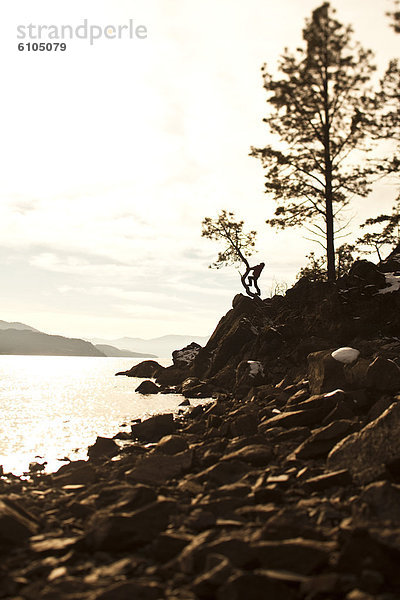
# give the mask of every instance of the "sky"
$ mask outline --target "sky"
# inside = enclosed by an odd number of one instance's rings
[[[256,262],[267,263],[260,281],[263,297],[270,296],[282,284],[292,284],[309,251],[320,251],[303,230],[293,229],[277,233],[264,224],[273,213],[276,203],[264,193],[264,177],[260,162],[249,156],[250,146],[261,147],[268,143],[267,129],[262,120],[266,113],[266,94],[262,86],[261,67],[265,61],[273,70],[285,46],[293,49],[301,43],[301,32],[305,20],[320,3],[309,0],[110,0],[16,0],[0,6],[1,95],[0,204],[0,319],[24,322],[43,331],[73,337],[114,339],[123,336],[150,338],[168,334],[209,335],[242,286],[236,268],[208,269],[220,248],[217,243],[201,237],[201,221],[206,216],[215,217],[222,208],[233,210],[249,229],[258,230]],[[375,52],[379,74],[390,58],[398,55],[400,38],[391,31],[385,11],[392,9],[392,0],[338,0],[332,3],[341,22],[354,26],[354,38]],[[65,52],[31,52],[18,50],[17,27],[31,24],[81,26],[86,18],[88,25],[117,27],[125,24],[146,27],[147,37],[112,39],[67,39]],[[349,242],[359,235],[357,225],[368,217],[390,209],[396,195],[395,182],[388,180],[376,186],[368,200],[353,200],[350,216]]]

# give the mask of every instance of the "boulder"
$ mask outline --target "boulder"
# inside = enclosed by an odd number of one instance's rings
[[[13,502],[5,500],[0,500],[0,547],[8,551],[10,547],[23,545],[27,540],[31,536],[38,532],[38,524],[36,519],[31,515]]]
[[[226,455],[222,459],[223,461],[230,460],[240,460],[248,463],[253,466],[264,466],[270,463],[270,462],[273,457],[273,453],[272,448],[264,445],[252,444],[243,447],[237,450]]]
[[[157,362],[152,360],[146,360],[134,366],[129,370],[116,373],[116,376],[121,375],[125,375],[129,377],[148,378],[153,378],[157,376],[157,374],[165,369]]]
[[[141,441],[159,441],[163,436],[175,433],[175,425],[172,412],[166,414],[156,415],[139,423],[136,423],[131,426],[132,437],[140,440]]]
[[[250,389],[262,385],[265,381],[265,377],[263,365],[259,361],[253,360],[244,360],[239,363],[236,369],[236,379],[234,391],[237,397],[244,397]]]
[[[137,578],[134,580],[117,583],[106,589],[97,593],[89,598],[89,600],[158,600],[163,597],[163,589],[161,585],[149,579],[139,579]]]
[[[61,486],[66,485],[71,485],[88,484],[93,483],[96,479],[96,470],[84,460],[79,460],[77,461],[72,461],[65,465],[61,466],[53,476],[53,482],[56,484]]]
[[[400,369],[394,361],[381,357],[377,357],[369,366],[366,375],[367,386],[380,391],[391,392],[400,391]]]
[[[125,474],[128,480],[155,485],[163,483],[171,479],[176,477],[185,471],[189,469],[192,463],[193,454],[191,450],[187,450],[173,455],[153,454],[145,455],[137,460],[133,469],[127,471]]]
[[[345,469],[334,471],[329,471],[320,475],[304,480],[304,488],[309,491],[321,491],[331,487],[344,486],[350,485],[352,482],[352,478],[350,474],[349,470]]]
[[[269,569],[277,569],[307,575],[314,572],[328,564],[330,555],[335,548],[335,544],[330,542],[324,542],[298,538],[278,541],[262,541],[253,545],[252,549],[260,566]]]
[[[135,389],[135,391],[144,395],[156,394],[159,392],[161,388],[151,380],[146,380],[142,382],[141,382],[139,386]]]
[[[375,480],[387,476],[387,466],[400,459],[400,402],[394,402],[384,413],[364,427],[361,431],[353,433],[340,442],[333,448],[328,457],[328,466],[333,469],[348,468],[355,481],[362,484],[369,483]]]
[[[308,362],[308,375],[310,390],[312,394],[318,394],[341,388],[345,389],[347,384],[344,369],[344,363],[334,359],[332,353],[335,349],[330,349],[309,354],[307,358]]]
[[[296,458],[303,459],[317,458],[326,456],[338,441],[351,433],[354,429],[354,425],[351,420],[340,420],[334,421],[327,425],[313,430],[311,436],[302,443],[293,453]]]
[[[214,389],[212,385],[208,382],[202,381],[195,377],[190,377],[183,381],[180,391],[186,398],[207,398],[212,396]]]
[[[363,491],[353,506],[353,517],[363,520],[378,520],[379,523],[385,522],[400,523],[400,486],[392,484],[386,481],[380,481],[369,484]]]
[[[349,272],[349,277],[353,278],[357,281],[365,285],[375,285],[378,289],[383,288],[386,286],[385,276],[379,271],[377,266],[373,263],[364,259],[360,260],[356,260],[353,264]]]
[[[244,597],[247,600],[264,600],[268,598],[275,600],[294,600],[297,596],[296,592],[288,586],[272,577],[266,572],[261,572],[253,573],[242,573],[234,575],[223,585],[219,589],[216,598],[218,600],[243,600]]]
[[[119,451],[119,447],[117,443],[113,439],[109,438],[103,437],[98,436],[95,443],[88,448],[88,453],[89,459],[96,459],[106,457],[111,457],[116,455]]]
[[[182,349],[173,351],[172,356],[173,360],[173,364],[178,367],[190,367],[198,354],[202,347],[196,342],[192,342],[192,343],[186,346]]]
[[[89,528],[84,540],[85,545],[92,551],[100,550],[121,552],[127,550],[132,550],[150,542],[162,531],[167,528],[171,514],[177,511],[177,505],[174,500],[163,498],[147,505],[133,512],[117,515],[101,512],[95,513],[89,524]]]
[[[179,435],[175,435],[171,434],[163,437],[158,443],[154,451],[164,454],[169,455],[174,455],[184,451],[188,449],[188,444],[186,440],[183,436]]]
[[[165,368],[156,375],[156,382],[163,386],[172,386],[180,384],[189,376],[189,369],[186,367],[180,367],[172,365],[166,368]]]

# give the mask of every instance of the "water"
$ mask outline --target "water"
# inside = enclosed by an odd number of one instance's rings
[[[119,431],[130,431],[130,422],[136,418],[143,418],[163,412],[177,412],[179,403],[183,400],[182,396],[172,394],[143,396],[134,392],[141,380],[122,376],[115,377],[116,372],[128,369],[141,359],[126,358],[16,356],[0,356],[0,463],[6,472],[21,474],[38,455],[48,461],[47,470],[54,471],[64,463],[57,460],[66,456],[73,460],[87,457],[87,447],[95,441],[97,435],[112,436]],[[159,361],[167,365],[170,361]]]

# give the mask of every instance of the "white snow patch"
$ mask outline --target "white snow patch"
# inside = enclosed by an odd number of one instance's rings
[[[344,393],[342,389],[339,388],[335,390],[328,393],[324,394],[324,397],[330,397],[338,393],[339,392],[340,392]]]
[[[254,377],[258,375],[260,373],[263,377],[264,373],[262,364],[258,361],[247,361],[247,362],[250,366],[250,376]]]
[[[400,275],[396,275],[393,273],[386,273],[385,276],[386,282],[389,287],[379,290],[378,293],[381,294],[392,293],[390,292],[398,291],[400,288]]]
[[[357,360],[360,354],[359,350],[349,347],[342,347],[332,352],[331,356],[337,361],[345,364],[349,364]]]

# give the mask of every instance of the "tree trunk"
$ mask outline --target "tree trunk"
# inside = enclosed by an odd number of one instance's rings
[[[331,172],[326,182],[326,231],[327,267],[328,281],[335,281],[336,277],[335,262],[334,235],[334,227],[333,210],[332,195]]]
[[[328,84],[329,80],[328,67],[328,59],[326,55],[325,60],[324,97],[324,112],[325,116],[324,131],[324,152],[325,174],[325,208],[326,230],[327,269],[328,281],[336,281],[335,259],[334,238],[333,194],[332,191],[332,166],[330,142],[330,126],[329,103],[329,93]]]

